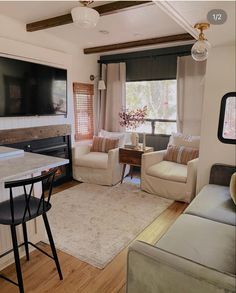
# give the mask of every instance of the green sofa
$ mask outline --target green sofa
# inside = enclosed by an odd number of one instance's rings
[[[235,172],[235,167],[217,164],[211,168],[210,184],[206,185],[187,208],[184,212],[170,228],[164,236],[154,245],[150,245],[141,241],[137,241],[130,246],[128,254],[127,285],[127,293],[223,293],[236,292],[236,208],[230,196],[229,189],[230,176]]]

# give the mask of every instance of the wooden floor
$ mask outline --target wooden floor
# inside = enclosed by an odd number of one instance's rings
[[[21,258],[21,265],[23,273],[24,284],[26,293],[32,292],[37,293],[51,292],[64,293],[72,293],[76,292],[83,293],[125,293],[127,247],[125,248],[103,270],[98,269],[63,252],[58,251],[58,255],[63,273],[64,280],[60,281],[53,261],[36,250],[30,254],[30,260],[28,263],[25,258]],[[142,240],[151,244],[156,242],[167,230],[187,206],[183,203],[175,202],[157,218],[143,231],[140,234],[136,239]],[[0,293],[19,293],[18,288],[0,278]],[[1,272],[10,278],[15,279],[15,266],[13,264]],[[54,194],[79,183],[71,182],[54,189]],[[49,252],[49,247],[45,244],[40,244],[42,248]]]

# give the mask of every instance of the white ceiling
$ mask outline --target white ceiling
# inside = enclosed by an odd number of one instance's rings
[[[236,9],[235,5],[235,1],[167,1],[170,6],[178,13],[180,14],[182,18],[186,20],[186,22],[193,26],[196,22],[207,22],[207,14],[210,10],[215,9],[223,9],[227,14],[227,20],[224,24],[220,25],[211,25],[209,30],[205,33],[212,46],[216,46],[229,45],[235,44],[236,29],[235,24],[235,13]]]
[[[44,31],[68,41],[76,44],[83,48],[130,41],[177,34],[181,33],[185,33],[185,30],[173,20],[155,4],[151,3],[152,4],[144,7],[137,7],[124,11],[113,14],[101,16],[97,27],[91,30],[80,29],[73,24],[66,25],[48,29]],[[78,1],[46,2],[41,1],[17,2],[18,1],[10,2],[4,1],[0,3],[0,14],[6,15],[26,24],[27,23],[64,14],[69,13],[72,8],[78,5]],[[109,1],[96,1],[95,5],[101,5]],[[104,34],[98,31],[108,31],[108,34]],[[37,34],[37,32],[29,32],[29,34]]]
[[[150,5],[142,7],[137,7],[124,11],[113,14],[102,16],[96,28],[90,30],[78,29],[75,25],[71,24],[48,29],[43,31],[75,44],[82,48],[98,46],[163,36],[184,33],[187,31],[191,32],[191,28],[196,23],[200,21],[206,21],[206,17],[209,10],[217,8],[224,9],[228,16],[227,22],[222,25],[212,25],[206,35],[213,46],[219,45],[232,44],[235,40],[235,1],[162,1],[170,6],[171,13],[167,11],[154,3]],[[14,1],[10,2],[6,1],[0,1],[0,13],[15,19],[24,24],[35,21],[69,13],[72,8],[78,6],[78,1]],[[112,1],[95,1],[94,6],[105,4]],[[177,20],[176,15],[179,15],[180,19],[184,19],[185,25]],[[108,31],[108,34],[101,33],[100,31]],[[29,34],[36,34],[39,32],[29,32]]]

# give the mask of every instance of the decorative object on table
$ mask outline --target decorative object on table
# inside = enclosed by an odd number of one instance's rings
[[[131,135],[131,142],[132,146],[138,147],[139,141],[139,134],[136,132],[132,132]]]
[[[144,131],[143,136],[143,143],[142,148],[145,152],[146,146],[146,134]]]
[[[120,120],[120,124],[121,126],[126,128],[127,129],[134,130],[136,129],[145,122],[145,119],[147,115],[147,106],[142,107],[144,108],[140,108],[133,110],[126,109],[119,113]],[[132,145],[137,147],[138,149],[139,139],[138,133],[137,133],[133,131],[131,135],[131,141]]]

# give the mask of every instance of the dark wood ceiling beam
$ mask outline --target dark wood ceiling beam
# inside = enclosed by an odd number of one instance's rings
[[[28,32],[32,32],[45,29],[63,25],[68,24],[73,22],[71,14],[67,14],[63,15],[47,19],[31,23],[27,24],[26,25],[26,29]]]
[[[84,54],[102,53],[105,52],[117,50],[133,48],[138,47],[153,45],[167,43],[183,41],[195,40],[194,39],[190,34],[186,33],[185,33],[183,34],[182,34],[167,36],[155,38],[133,41],[122,43],[108,45],[93,47],[84,49]]]
[[[104,15],[115,13],[126,10],[133,7],[142,5],[144,6],[152,4],[154,4],[154,2],[152,1],[117,1],[95,7],[93,7],[101,16]]]
[[[155,3],[151,1],[116,1],[114,2],[113,2],[95,7],[93,7],[101,16],[113,13],[115,13],[132,8],[133,7],[143,5],[149,5]],[[68,14],[62,15],[55,17],[38,21],[27,24],[26,25],[26,29],[28,32],[32,32],[45,29],[63,25],[68,24],[73,22],[71,14],[70,13]]]

